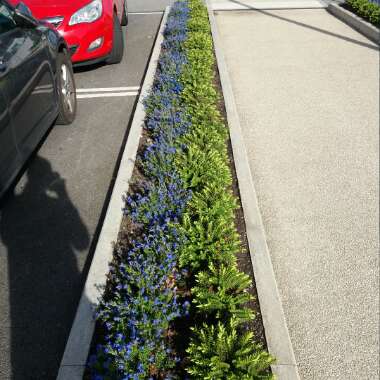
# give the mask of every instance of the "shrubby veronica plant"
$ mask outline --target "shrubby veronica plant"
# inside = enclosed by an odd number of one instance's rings
[[[215,62],[207,12],[201,0],[180,0],[175,3],[169,15],[154,84],[150,95],[145,100],[146,114],[145,129],[146,135],[137,163],[139,175],[134,177],[133,189],[125,198],[125,219],[132,232],[127,242],[122,242],[116,246],[107,287],[96,314],[98,324],[102,330],[95,349],[89,359],[89,371],[93,379],[168,379],[184,379],[183,370],[187,371],[186,379],[272,379],[269,368],[273,360],[246,330],[244,323],[253,318],[253,312],[245,305],[251,298],[247,290],[252,285],[249,277],[238,271],[235,254],[242,249],[234,221],[234,214],[237,204],[231,190],[232,181],[227,150],[228,132],[218,110],[219,95],[214,86]],[[177,349],[173,336],[183,333],[174,326],[182,320],[191,325],[191,337],[183,336],[183,341],[187,342],[186,352]]]
[[[235,211],[237,203],[232,193],[232,180],[227,149],[228,133],[218,109],[220,98],[214,86],[215,76],[215,61],[207,11],[201,0],[189,0],[190,13],[188,24],[188,37],[184,44],[187,60],[181,79],[184,88],[181,94],[181,100],[190,117],[191,131],[181,138],[186,147],[179,153],[177,162],[183,183],[193,192],[185,210],[179,230],[184,241],[179,250],[179,267],[188,269],[192,276],[192,307],[198,319],[205,322],[192,328],[193,334],[187,352],[190,363],[187,370],[193,379],[227,380],[240,379],[273,379],[272,375],[268,369],[273,359],[259,344],[255,343],[253,334],[245,332],[244,322],[253,319],[253,312],[245,305],[251,298],[247,291],[251,284],[250,278],[237,269],[236,255],[242,248],[235,224]]]

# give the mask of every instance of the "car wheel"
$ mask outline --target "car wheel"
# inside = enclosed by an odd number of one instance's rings
[[[107,58],[107,63],[112,64],[116,64],[121,62],[123,56],[124,50],[124,46],[122,28],[120,24],[117,16],[115,12],[113,18],[113,45],[111,53],[108,59]]]
[[[65,125],[70,124],[74,121],[76,114],[77,107],[76,90],[73,72],[72,65],[70,58],[66,52],[58,53],[57,62],[57,67],[59,99],[59,114],[56,123]]]
[[[126,26],[128,23],[128,14],[127,5],[127,1],[125,0],[124,3],[122,18],[121,23],[122,26]]]

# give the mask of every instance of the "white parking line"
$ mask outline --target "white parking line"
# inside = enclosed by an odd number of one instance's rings
[[[77,99],[95,98],[110,97],[121,97],[136,96],[138,95],[138,91],[131,91],[129,92],[107,92],[99,93],[83,94],[79,94],[77,95]]]
[[[108,92],[127,91],[138,91],[140,88],[140,86],[130,86],[128,87],[119,87],[99,88],[79,88],[75,91],[78,93],[85,93],[104,92]]]
[[[137,96],[139,92],[140,86],[130,86],[126,87],[116,87],[94,88],[79,88],[76,90],[78,99],[94,98],[111,97],[118,97]]]

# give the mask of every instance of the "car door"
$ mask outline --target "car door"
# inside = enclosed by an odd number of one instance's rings
[[[14,22],[14,27],[7,34],[7,38],[2,43],[0,59],[8,72],[9,83],[8,92],[9,109],[12,118],[16,143],[23,157],[27,157],[33,151],[52,121],[48,116],[53,112],[56,105],[56,97],[54,89],[54,70],[51,66],[47,51],[47,41],[44,33],[36,27],[21,27],[17,25],[12,9],[4,2],[0,0],[0,5],[4,14]]]
[[[21,162],[20,157],[17,151],[14,137],[12,129],[12,125],[11,121],[6,93],[10,85],[8,73],[3,61],[0,58],[0,194],[2,194],[9,182],[17,171],[17,169]],[[9,33],[15,26],[12,19],[9,19],[0,2],[0,56],[2,56],[3,50],[6,45],[5,40],[9,38]]]
[[[1,195],[16,172],[21,162],[16,146],[13,134],[10,116],[7,102],[2,90],[2,82],[7,79],[2,78],[0,72],[0,195]]]

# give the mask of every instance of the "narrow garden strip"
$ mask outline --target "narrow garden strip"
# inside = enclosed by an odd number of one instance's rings
[[[227,150],[228,132],[218,109],[220,98],[215,86],[215,61],[207,11],[201,0],[181,0],[174,4],[169,15],[154,85],[150,95],[145,101],[147,116],[137,162],[129,192],[126,197],[124,229],[116,246],[107,286],[97,312],[98,333],[94,350],[89,359],[89,373],[92,379],[271,379],[270,366],[274,359],[255,340],[252,332],[248,331],[246,323],[255,317],[246,304],[251,299],[247,290],[251,285],[251,279],[237,268],[236,255],[242,248],[233,217],[238,204],[231,191],[232,180]]]

